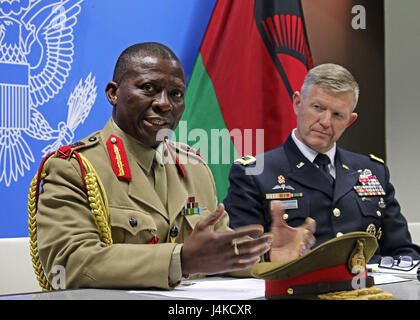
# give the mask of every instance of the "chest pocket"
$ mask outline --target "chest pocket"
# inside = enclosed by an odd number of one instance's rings
[[[297,201],[295,206],[295,202],[289,202],[285,204],[282,202],[285,200],[281,200],[282,204],[285,209],[285,212],[282,217],[289,226],[293,227],[297,227],[303,224],[306,218],[310,216],[310,210],[309,199],[301,198],[296,198],[291,200]],[[272,200],[265,200],[265,206],[266,216],[271,222],[270,204]],[[285,201],[290,201],[289,199]]]
[[[357,197],[357,202],[364,219],[364,224],[375,223],[376,227],[380,225],[384,214],[384,209],[379,207],[378,202],[379,204],[380,197]]]
[[[110,207],[110,218],[112,237],[114,243],[129,243],[142,244],[150,242],[157,232],[156,224],[152,217],[149,214],[127,208],[115,207]]]

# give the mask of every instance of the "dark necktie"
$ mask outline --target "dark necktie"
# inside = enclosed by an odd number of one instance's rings
[[[314,161],[319,167],[322,173],[327,177],[328,181],[332,184],[334,183],[334,178],[330,175],[328,167],[328,165],[330,162],[330,160],[328,156],[324,154],[318,154],[314,160]]]

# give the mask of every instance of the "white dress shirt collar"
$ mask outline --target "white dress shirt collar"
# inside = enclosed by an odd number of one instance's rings
[[[301,152],[309,161],[313,162],[315,158],[318,154],[318,152],[312,149],[298,139],[295,132],[297,129],[295,128],[292,132],[291,136],[296,145]],[[330,159],[330,161],[331,161],[329,165],[330,171],[333,170],[333,175],[335,178],[335,169],[334,162],[336,151],[336,143],[334,143],[333,147],[325,153]]]

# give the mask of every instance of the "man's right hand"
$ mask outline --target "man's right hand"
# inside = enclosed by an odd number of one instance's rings
[[[224,204],[219,204],[218,208],[208,217],[199,221],[196,225],[189,238],[183,245],[181,252],[181,256],[182,274],[210,274],[221,273],[248,268],[260,261],[260,256],[269,251],[271,246],[272,238],[270,234],[264,234],[262,225],[250,225],[239,228],[232,231],[218,232],[214,231],[213,227],[224,213]],[[234,244],[237,239],[246,236],[253,238],[236,244],[236,250]]]

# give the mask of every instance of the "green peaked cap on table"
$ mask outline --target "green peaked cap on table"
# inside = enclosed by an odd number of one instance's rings
[[[373,281],[367,277],[365,266],[377,249],[378,244],[375,237],[366,232],[352,232],[330,240],[318,246],[299,258],[286,263],[272,262],[265,262],[255,265],[252,270],[253,276],[266,280],[266,297],[275,299],[287,296],[296,296],[301,294],[314,295],[327,292],[345,290],[352,290],[352,287],[354,279],[360,279],[367,280],[368,285],[373,285]]]

